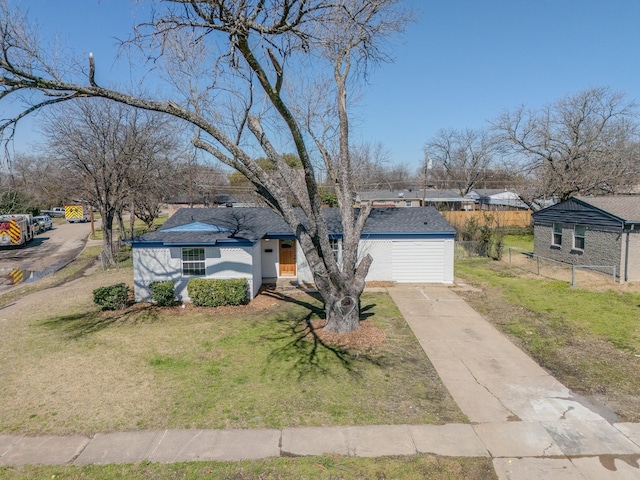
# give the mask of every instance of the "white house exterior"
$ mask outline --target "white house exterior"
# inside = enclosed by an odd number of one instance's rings
[[[289,278],[301,284],[314,284],[311,271],[295,238],[280,216],[269,208],[242,208],[181,209],[157,231],[133,240],[134,282],[136,302],[150,300],[149,284],[155,281],[174,281],[177,298],[188,302],[187,283],[192,278],[247,278],[251,299],[257,295],[263,283],[280,278]],[[433,207],[406,209],[372,209],[359,244],[359,256],[371,254],[373,261],[366,280],[405,283],[429,283],[452,284],[455,231]],[[340,260],[342,245],[338,209],[326,209],[335,253]]]

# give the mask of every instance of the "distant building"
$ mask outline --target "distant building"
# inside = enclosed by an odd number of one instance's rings
[[[458,192],[453,190],[423,189],[416,189],[386,190],[375,190],[358,192],[356,196],[356,204],[359,206],[366,202],[371,201],[374,207],[408,207],[433,206],[440,211],[449,210],[456,211],[473,209],[474,200],[463,198]]]
[[[228,207],[252,207],[257,205],[255,203],[244,201],[228,194],[218,194],[210,196],[205,194],[201,196],[191,197],[187,195],[182,195],[171,197],[164,201],[167,206],[169,217],[173,216],[177,211],[183,208],[205,208]]]
[[[519,195],[516,192],[506,189],[474,189],[465,196],[466,199],[473,200],[476,205],[476,209],[483,210],[509,210],[518,209],[527,210],[528,206],[521,200]]]

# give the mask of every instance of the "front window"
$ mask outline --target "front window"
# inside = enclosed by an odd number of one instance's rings
[[[561,246],[562,242],[562,223],[554,223],[553,226],[553,232],[552,245]]]
[[[412,201],[406,201],[405,203],[406,207],[412,207]]]
[[[585,244],[585,237],[586,227],[583,225],[574,225],[574,249],[584,250]]]
[[[182,272],[184,276],[205,276],[205,252],[204,248],[182,248]]]
[[[340,240],[336,238],[331,238],[329,239],[332,251],[337,262],[340,263],[341,259],[341,249]]]

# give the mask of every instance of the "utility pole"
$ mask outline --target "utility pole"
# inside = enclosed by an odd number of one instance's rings
[[[425,156],[423,168],[423,178],[422,199],[422,207],[426,206],[425,205],[426,199],[426,191],[428,179],[427,177],[429,168],[429,160],[428,155],[429,154],[425,153]]]

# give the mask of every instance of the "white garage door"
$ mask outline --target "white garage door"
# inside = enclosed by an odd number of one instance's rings
[[[445,268],[445,242],[441,240],[423,241],[403,241],[398,240],[393,241],[392,252],[392,258],[393,280],[399,283],[442,283],[446,281]]]

